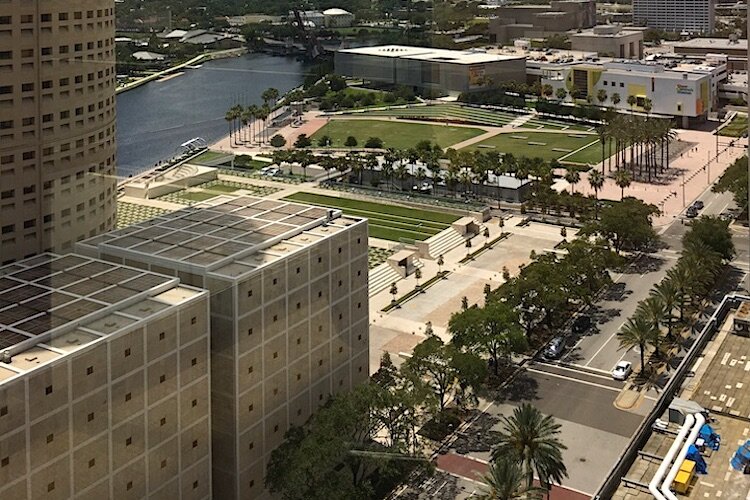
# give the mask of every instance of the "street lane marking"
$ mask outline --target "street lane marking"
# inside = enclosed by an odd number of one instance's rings
[[[607,345],[617,334],[620,330],[626,323],[626,321],[624,321],[610,336],[594,354],[584,366],[588,367],[598,355]]]
[[[549,363],[535,362],[534,365],[539,366],[546,366],[553,367],[574,372],[579,374],[602,378],[609,380],[612,380],[611,376],[609,376],[609,372],[603,370],[595,369],[584,367],[580,365],[570,365],[573,366],[579,366],[582,368],[579,370],[561,365],[557,364]],[[588,373],[587,370],[594,370],[598,371],[603,374],[593,373]]]
[[[560,375],[531,368],[527,368],[527,371],[538,374],[547,375],[565,380],[583,384],[619,393],[622,389],[615,388],[587,381]]]

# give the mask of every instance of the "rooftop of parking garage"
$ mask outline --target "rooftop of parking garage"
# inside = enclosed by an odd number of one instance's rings
[[[446,63],[467,65],[497,62],[522,58],[522,55],[499,54],[473,50],[454,50],[394,45],[385,45],[383,46],[352,48],[339,51],[343,53],[416,60],[440,63]]]

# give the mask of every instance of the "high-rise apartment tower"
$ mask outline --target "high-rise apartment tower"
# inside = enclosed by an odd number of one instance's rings
[[[111,229],[115,223],[115,93],[114,0],[0,0],[0,265],[48,250],[68,251],[75,242]]]

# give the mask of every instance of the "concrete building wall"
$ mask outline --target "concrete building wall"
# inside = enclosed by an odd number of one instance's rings
[[[412,86],[413,87],[433,89],[449,93],[460,93],[483,87],[489,79],[494,82],[509,81],[523,81],[525,77],[525,60],[521,58],[473,65],[388,57],[337,52],[335,56],[335,67],[338,74],[359,78],[383,84]]]
[[[713,33],[715,26],[715,0],[633,0],[633,23],[637,25],[660,29],[673,32],[679,32],[686,31],[692,33]]]
[[[607,101],[603,104],[622,110],[630,110],[631,106],[627,102],[628,96],[633,95],[639,100],[631,109],[641,112],[645,112],[642,104],[646,98],[650,99],[652,106],[651,113],[685,118],[681,126],[687,126],[689,120],[704,117],[712,108],[713,99],[710,75],[682,79],[658,73],[607,71],[600,67],[588,67],[583,65],[564,70],[553,76],[547,76],[542,79],[542,84],[550,84],[555,91],[559,88],[565,88],[568,92],[575,88],[582,92],[582,97],[593,96],[595,104],[599,90],[604,90],[607,94]],[[616,105],[612,103],[611,98],[614,93],[620,94],[620,102]],[[586,83],[586,86],[576,85],[577,81]],[[566,100],[573,100],[570,96]]]
[[[33,498],[56,499],[150,498],[210,499],[210,448],[208,295],[202,294],[184,304],[167,309],[163,314],[135,323],[130,327],[0,385],[0,499],[15,500]],[[30,358],[33,354],[21,353],[17,357]]]
[[[5,0],[0,11],[0,153],[0,265],[47,250],[68,251],[76,241],[112,229],[115,223],[115,107],[114,0]]]
[[[577,29],[583,29],[593,27],[596,23],[596,3],[591,0],[563,0],[559,1],[553,1],[548,5],[521,6],[517,5],[502,6],[494,10],[495,17],[490,20],[489,29],[490,41],[494,43],[506,44],[517,38],[530,37],[542,37]]]
[[[271,452],[283,441],[284,435],[291,425],[301,425],[332,395],[347,391],[369,378],[368,240],[367,221],[361,220],[236,279],[224,278],[214,274],[194,274],[178,271],[166,261],[156,268],[148,259],[127,261],[129,265],[180,277],[181,281],[210,290],[211,372],[211,416],[212,496],[221,499],[265,499],[264,479]],[[102,253],[101,258],[117,262],[124,259]]]
[[[643,58],[643,33],[639,31],[632,31],[618,34],[617,36],[603,36],[592,33],[582,33],[571,36],[571,49],[579,51],[596,52],[601,56],[625,59],[634,59],[639,60]]]

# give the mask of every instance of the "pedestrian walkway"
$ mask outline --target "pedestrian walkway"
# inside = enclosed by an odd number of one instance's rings
[[[439,455],[436,461],[437,468],[442,471],[468,479],[476,483],[478,492],[481,488],[481,477],[489,471],[489,465],[485,462],[481,461],[453,453],[448,453],[443,455]],[[587,500],[591,496],[559,485],[554,485],[546,498],[550,500]]]

